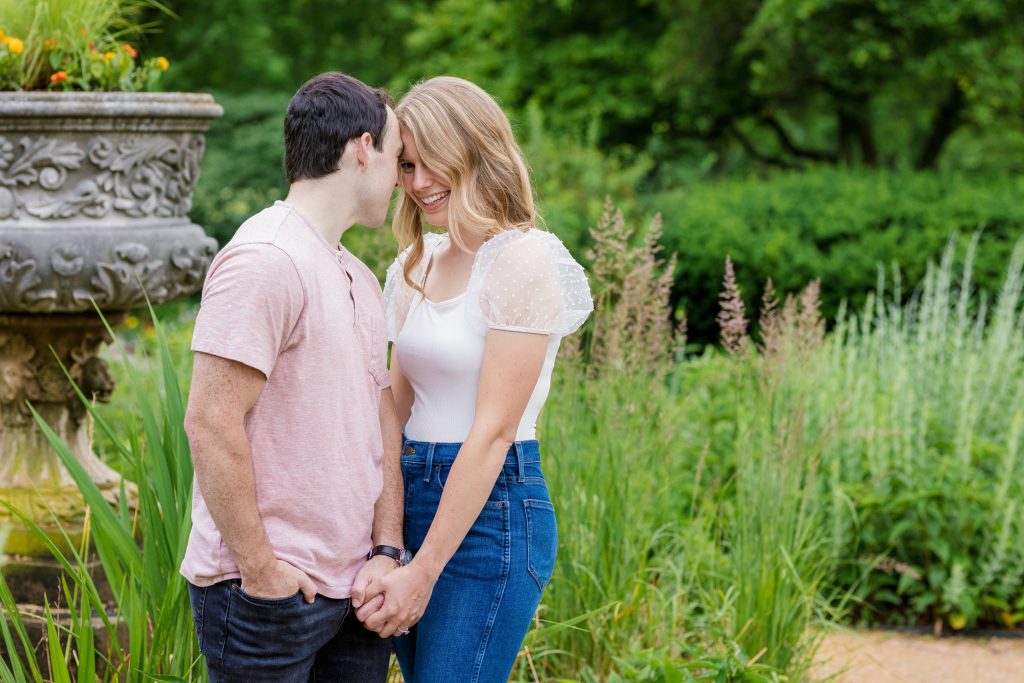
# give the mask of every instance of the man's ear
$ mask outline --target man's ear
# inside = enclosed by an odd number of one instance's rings
[[[356,141],[356,159],[359,166],[365,171],[368,167],[370,155],[370,150],[373,145],[373,136],[368,132],[364,132]]]

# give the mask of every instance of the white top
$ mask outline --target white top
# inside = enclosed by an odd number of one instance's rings
[[[594,309],[585,273],[555,235],[534,228],[527,232],[505,231],[485,241],[475,256],[466,292],[442,302],[431,301],[404,282],[403,265],[408,249],[389,267],[384,292],[389,338],[395,345],[393,351],[415,394],[409,421],[405,427],[406,436],[412,440],[456,443],[465,441],[473,422],[487,329],[498,329],[549,335],[549,341],[544,365],[519,426],[516,440],[535,439],[537,418],[549,392],[551,376],[561,338],[577,330]],[[433,252],[448,236],[428,233],[424,235],[424,257],[410,276],[422,287]]]

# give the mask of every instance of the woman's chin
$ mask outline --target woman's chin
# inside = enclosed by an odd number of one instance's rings
[[[448,223],[447,214],[434,215],[424,212],[423,214],[426,221],[431,226],[439,228],[446,228]]]

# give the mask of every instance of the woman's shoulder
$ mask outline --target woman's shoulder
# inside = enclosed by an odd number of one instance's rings
[[[541,264],[567,260],[576,263],[574,259],[559,238],[551,232],[534,227],[527,230],[505,230],[493,236],[484,243],[477,252],[474,267],[489,267],[497,261],[520,262],[536,266]]]

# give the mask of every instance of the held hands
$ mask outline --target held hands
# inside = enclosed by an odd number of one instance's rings
[[[378,595],[370,600],[366,596],[366,589],[370,583],[396,569],[398,565],[393,558],[383,555],[376,555],[363,564],[356,576],[351,591],[351,603],[353,608],[357,609],[356,615],[361,621],[365,621],[365,616],[377,611],[384,604],[384,595]]]
[[[305,573],[285,561],[275,558],[271,563],[260,569],[243,572],[241,579],[241,589],[245,594],[254,598],[271,599],[278,599],[293,596],[298,592],[302,593],[307,603],[313,603],[317,592],[315,585]]]
[[[406,631],[419,621],[429,601],[437,577],[431,575],[414,561],[407,566],[394,569],[386,574],[373,579],[367,584],[361,600],[362,604],[355,614],[364,624],[367,629],[374,631],[384,638]]]

